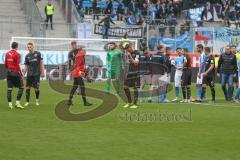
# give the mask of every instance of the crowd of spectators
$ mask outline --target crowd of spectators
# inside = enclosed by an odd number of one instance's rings
[[[226,25],[227,24],[229,27],[231,24],[230,22],[234,23],[236,26],[236,28],[239,28],[240,26],[240,0],[221,0],[221,4],[220,2],[221,7],[221,11],[222,15],[221,15]]]
[[[90,0],[74,0],[78,10],[79,10],[82,16],[83,11],[86,14],[90,13],[97,14],[107,14],[111,15],[112,19],[115,20],[123,20],[129,25],[138,25],[142,24],[143,20],[146,19],[156,20],[157,19],[170,19],[175,18],[181,14],[181,10],[182,2],[181,0],[108,0],[104,1]]]

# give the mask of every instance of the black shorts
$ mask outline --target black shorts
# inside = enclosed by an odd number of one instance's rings
[[[73,85],[76,86],[84,86],[84,82],[83,78],[79,77],[78,78],[74,78],[74,80]]]
[[[124,81],[124,86],[138,88],[140,87],[140,76],[138,75],[127,75],[127,77]]]
[[[215,77],[210,75],[209,75],[205,77],[203,77],[202,85],[203,84],[205,84],[211,87],[214,87],[215,85]]]
[[[40,82],[40,75],[35,75],[37,76],[27,76],[26,83],[26,87],[28,87],[39,88]]]
[[[20,73],[16,72],[12,72],[8,71],[7,74],[7,87],[10,88],[16,87],[18,88],[22,88],[24,86],[22,77],[21,77]]]
[[[184,69],[182,74],[181,81],[181,86],[186,86],[191,85],[192,73],[191,69]]]

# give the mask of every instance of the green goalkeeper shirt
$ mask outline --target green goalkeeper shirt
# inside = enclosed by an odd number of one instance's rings
[[[107,66],[111,68],[109,69],[112,71],[120,71],[122,63],[122,52],[118,49],[113,49],[115,50],[111,50],[107,52]]]

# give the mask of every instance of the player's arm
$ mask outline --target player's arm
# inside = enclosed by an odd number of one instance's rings
[[[7,54],[5,56],[5,64],[4,62],[5,68],[9,68],[8,67]]]
[[[211,64],[209,68],[204,74],[204,76],[205,76],[214,69],[215,62],[213,57],[211,60]]]
[[[44,71],[45,73],[44,61],[43,60],[40,61],[40,65],[41,69],[40,67],[41,75],[42,79],[45,75]]]
[[[221,54],[220,57],[218,61],[217,73],[219,74],[220,72],[221,66],[223,62],[223,59]]]
[[[23,75],[25,75],[28,71],[29,61],[28,60],[26,55],[24,64]]]
[[[72,57],[73,55],[72,54],[74,53],[70,52],[69,52],[68,56],[68,60],[67,65],[68,73],[72,72],[71,71],[71,67],[73,58]]]
[[[131,53],[128,53],[128,58],[129,56],[130,62],[131,60],[134,65],[138,65],[139,63],[139,58],[132,59],[134,58],[132,57]]]
[[[237,63],[237,59],[235,55],[233,61],[234,69],[234,73],[237,73],[238,68]],[[235,74],[235,76],[236,76],[236,75]]]
[[[115,25],[115,24],[111,18],[109,18],[110,22]]]

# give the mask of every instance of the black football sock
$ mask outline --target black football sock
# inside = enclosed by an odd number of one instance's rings
[[[30,89],[26,89],[26,102],[29,102],[30,100]]]
[[[187,87],[187,99],[190,99],[191,97],[191,91],[190,87]]]
[[[78,86],[73,86],[69,96],[69,100],[72,100],[74,94],[78,88]]]
[[[136,105],[138,101],[138,89],[136,88],[134,88],[134,104]]]
[[[17,97],[17,101],[20,101],[23,94],[23,90],[25,90],[23,88],[19,88]]]
[[[205,96],[206,92],[206,87],[202,87],[201,100],[203,100]]]
[[[127,97],[129,105],[131,102],[132,104],[131,94],[129,88],[124,88],[125,93]]]
[[[7,92],[7,96],[8,102],[12,102],[12,89],[8,89]]]
[[[39,99],[40,91],[41,90],[35,90],[36,99]]]
[[[182,87],[182,92],[184,100],[186,99],[186,87],[184,87],[186,86]]]
[[[212,96],[212,101],[215,101],[215,88],[214,87],[210,87]]]

